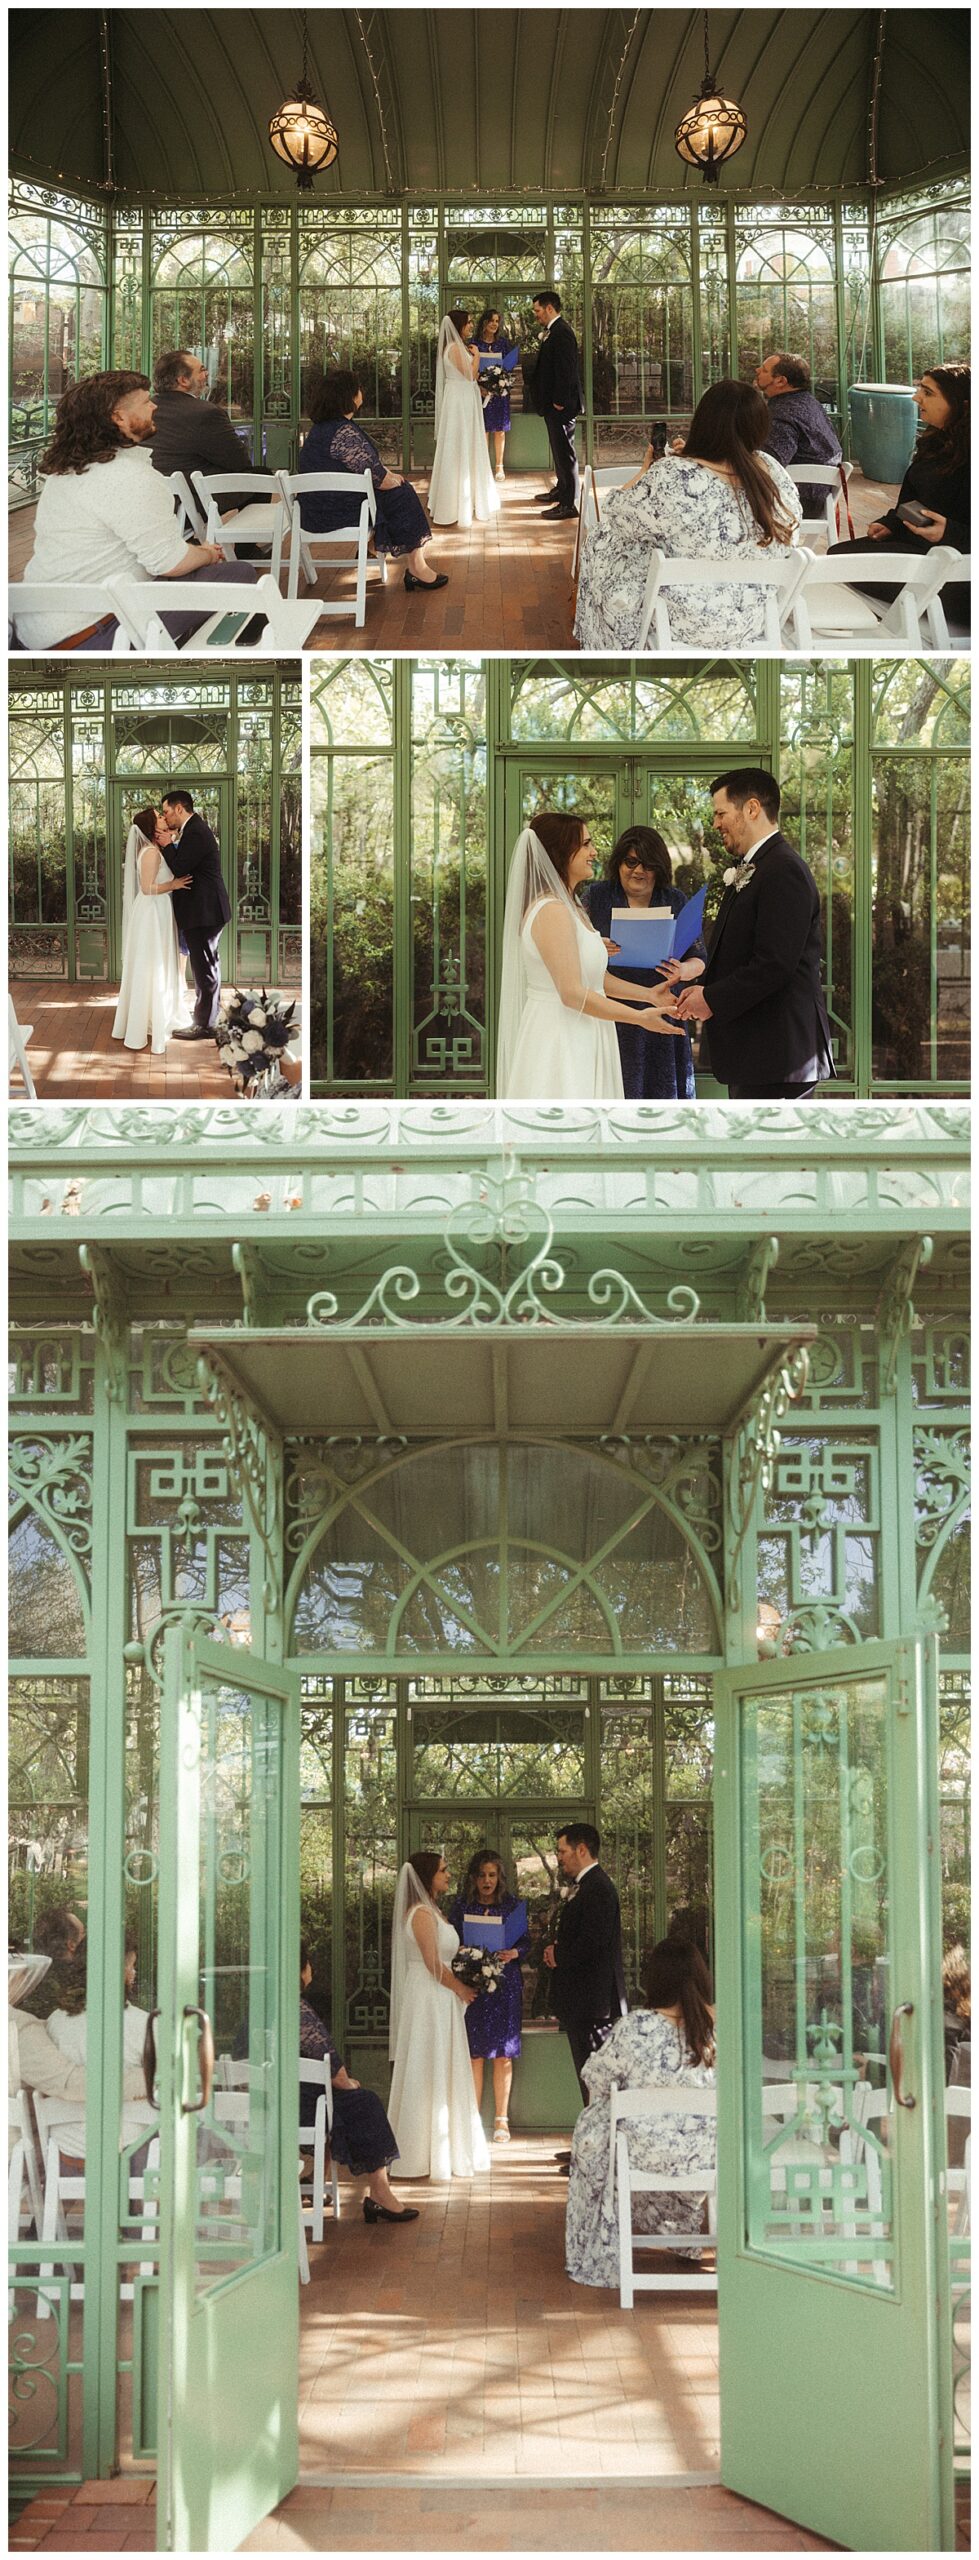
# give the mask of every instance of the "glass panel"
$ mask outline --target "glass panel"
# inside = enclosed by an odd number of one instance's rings
[[[346,2037],[337,2039],[341,2052],[346,2041],[387,2032],[389,2008],[389,1963],[394,1894],[398,1865],[397,1717],[393,1708],[359,1704],[347,1710],[344,1743]]]
[[[342,1086],[390,1082],[394,1071],[394,765],[391,757],[314,755],[311,768],[312,855],[310,897],[312,1062],[314,1078]]]
[[[556,1851],[555,1826],[547,1817],[510,1823],[502,1841],[508,1876],[517,1895],[526,1902],[531,1946],[522,1967],[523,1999],[522,2033],[557,2032],[557,2022],[551,2013],[553,1985],[549,1970],[543,1963],[543,1952],[553,1933],[561,1897],[561,1880]],[[594,1819],[594,1813],[580,1802],[563,1805],[562,1816],[567,1821]]]
[[[25,1659],[54,1657],[66,1659],[85,1655],[87,1642],[84,1609],[76,1566],[52,1529],[48,1528],[33,1510],[26,1510],[11,1532],[8,1566],[8,1641],[10,1653]]]
[[[968,357],[970,340],[970,221],[968,205],[949,203],[947,193],[940,209],[882,220],[877,241],[883,321],[886,381],[914,382],[928,365]]]
[[[693,299],[691,275],[691,217],[686,208],[593,214],[591,229],[592,312],[592,394],[595,417],[630,417],[642,420],[688,418],[694,405],[693,350]],[[715,294],[711,317],[719,318]]]
[[[485,666],[415,666],[412,696],[413,751],[411,804],[412,1040],[411,1073],[421,1090],[429,1082],[481,1086],[485,1075],[486,753]]]
[[[830,2271],[837,2278],[893,2290],[895,2256],[884,2056],[891,1964],[888,1865],[888,1685],[885,1676],[855,1677],[843,1683],[766,1691],[742,1702],[742,1851],[746,1913],[745,2235],[748,2245],[791,2263]]]
[[[969,788],[967,760],[956,756],[889,754],[874,759],[873,949],[874,1073],[878,1080],[901,1083],[966,1078],[969,1072],[970,1024]]]
[[[749,381],[763,358],[775,348],[793,352],[809,363],[814,394],[839,423],[840,413],[839,361],[833,276],[834,249],[832,229],[757,221],[737,231],[738,376]]]
[[[308,416],[312,382],[323,372],[339,366],[356,373],[364,391],[364,422],[401,418],[402,400],[401,232],[399,223],[375,208],[330,218],[317,208],[299,207],[299,335],[303,416]]]
[[[781,763],[782,803],[780,823],[815,876],[820,896],[823,951],[822,982],[837,1035],[836,1062],[841,1075],[853,1072],[854,927],[855,892],[854,861],[853,685],[850,673],[826,667],[785,667],[781,673],[783,754]]]
[[[867,1639],[880,1633],[879,1555],[880,1545],[879,1451],[875,1437],[854,1432],[846,1438],[823,1432],[807,1438],[785,1434],[776,1459],[773,1480],[766,1507],[766,1526],[758,1541],[758,1597],[766,1638],[812,1645]]]
[[[334,1714],[331,1683],[308,1677],[302,1682],[300,1769],[300,1884],[301,1936],[308,1949],[322,2006],[330,2013],[333,1947],[333,1787],[332,1764]]]
[[[216,2059],[215,2082],[209,2106],[197,2121],[197,2295],[212,2291],[238,2269],[254,2265],[279,2246],[278,2118],[282,2044],[278,1997],[279,1934],[282,1905],[281,1844],[282,1722],[280,1704],[207,1676],[200,1681],[201,1709],[200,1747],[199,2002],[212,2022]]]
[[[496,1803],[508,1797],[567,1799],[580,1794],[584,1785],[585,1712],[547,1709],[537,1714],[522,1707],[497,1708],[489,1705],[483,1709],[412,1709],[412,1796],[444,1798],[492,1796]]]
[[[189,349],[207,368],[208,392],[235,417],[250,416],[253,406],[253,367],[252,216],[233,216],[225,229],[204,233],[183,232],[180,215],[172,217],[175,229],[168,235],[166,214],[157,218],[152,307],[153,360],[174,348]]]
[[[675,667],[648,677],[635,662],[616,673],[596,664],[551,664],[542,673],[539,662],[511,661],[511,729],[516,740],[632,741],[641,746],[653,739],[685,739],[699,746],[713,738],[717,743],[716,752],[708,748],[713,770],[724,765],[727,745],[736,740],[753,739],[757,732],[753,668],[719,662],[705,669]],[[709,796],[701,789],[709,817]]]

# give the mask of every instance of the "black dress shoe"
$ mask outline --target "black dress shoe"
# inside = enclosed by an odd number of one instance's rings
[[[558,493],[556,489],[551,489],[544,492],[534,494],[533,502],[539,506],[549,506],[558,502]]]
[[[210,1030],[194,1025],[187,1027],[176,1028],[171,1035],[174,1039],[188,1041],[213,1041],[214,1033]]]
[[[568,521],[577,519],[578,509],[574,506],[555,505],[547,509],[542,520],[559,520]]]
[[[410,572],[406,570],[404,577],[404,587],[409,591],[431,592],[440,588],[444,588],[448,581],[448,573],[437,573],[431,581],[424,581],[418,578]]]
[[[380,2221],[390,2223],[404,2223],[419,2218],[418,2208],[405,2207],[396,2212],[382,2206],[368,2195],[363,2200],[363,2212],[365,2221],[370,2225]]]

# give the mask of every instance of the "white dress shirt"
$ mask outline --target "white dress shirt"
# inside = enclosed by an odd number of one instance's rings
[[[150,447],[127,445],[104,462],[90,464],[78,473],[51,474],[43,480],[35,519],[33,555],[24,572],[24,585],[37,582],[64,585],[101,584],[113,577],[142,582],[169,574],[184,557],[188,546],[178,527],[168,480],[154,469]],[[17,634],[27,648],[49,648],[91,620],[87,613],[72,618],[17,613]]]

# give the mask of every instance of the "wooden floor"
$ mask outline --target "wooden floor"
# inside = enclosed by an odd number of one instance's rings
[[[431,594],[405,592],[403,566],[392,561],[384,588],[373,564],[369,572],[366,625],[356,630],[351,614],[321,621],[312,634],[311,648],[352,653],[498,651],[517,654],[540,650],[573,651],[571,578],[575,525],[545,521],[533,498],[546,484],[544,476],[520,474],[504,483],[500,512],[488,525],[434,529],[429,550],[431,564],[448,573],[448,586]],[[851,510],[858,535],[896,496],[895,488],[867,481],[855,469],[851,481]],[[18,579],[32,548],[33,509],[16,511],[10,519],[10,575]],[[353,594],[353,571],[342,568],[319,572],[318,590],[333,603]],[[424,501],[427,497],[428,477],[415,474],[412,479]]]
[[[33,1026],[28,1055],[39,1100],[101,1102],[132,1101],[199,1102],[228,1101],[235,1098],[230,1078],[215,1044],[171,1040],[165,1052],[130,1051],[110,1035],[119,989],[102,984],[86,987],[41,981],[11,981],[11,993],[19,1023]],[[12,1102],[25,1098],[19,1076],[9,1086]]]

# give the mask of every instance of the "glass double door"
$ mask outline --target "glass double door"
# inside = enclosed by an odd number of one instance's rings
[[[137,813],[151,807],[158,811],[168,784],[174,784],[174,774],[163,769],[112,781],[107,792],[109,969],[110,980],[118,984],[122,963],[122,915],[125,848],[129,829]],[[226,779],[182,773],[180,779],[193,796],[196,810],[215,834],[221,851],[223,876],[234,908],[235,898],[235,862],[230,836],[230,787]],[[228,974],[228,954],[236,949],[235,919],[222,937],[222,973]]]
[[[526,1902],[531,1945],[521,1967],[523,1994],[521,2055],[515,2066],[510,2119],[515,2129],[566,2131],[574,2121],[580,2102],[567,2044],[550,2012],[551,1983],[542,1957],[557,1915],[561,1882],[556,1849],[557,1822],[595,1819],[594,1809],[583,1805],[528,1807],[520,1811],[491,1800],[412,1809],[409,1817],[409,1849],[442,1849],[452,1882],[443,1904],[445,1910],[462,1886],[471,1857],[481,1848],[492,1850],[502,1861],[509,1889]],[[488,2123],[492,2115],[490,2073],[485,2074],[484,2113]]]
[[[546,808],[576,811],[587,817],[602,867],[620,835],[633,824],[655,829],[665,840],[670,853],[675,885],[690,894],[712,875],[714,854],[721,855],[720,841],[712,836],[711,778],[725,760],[725,749],[691,750],[682,756],[569,747],[531,748],[507,751],[507,843],[511,846],[522,827],[532,822],[535,812]]]

